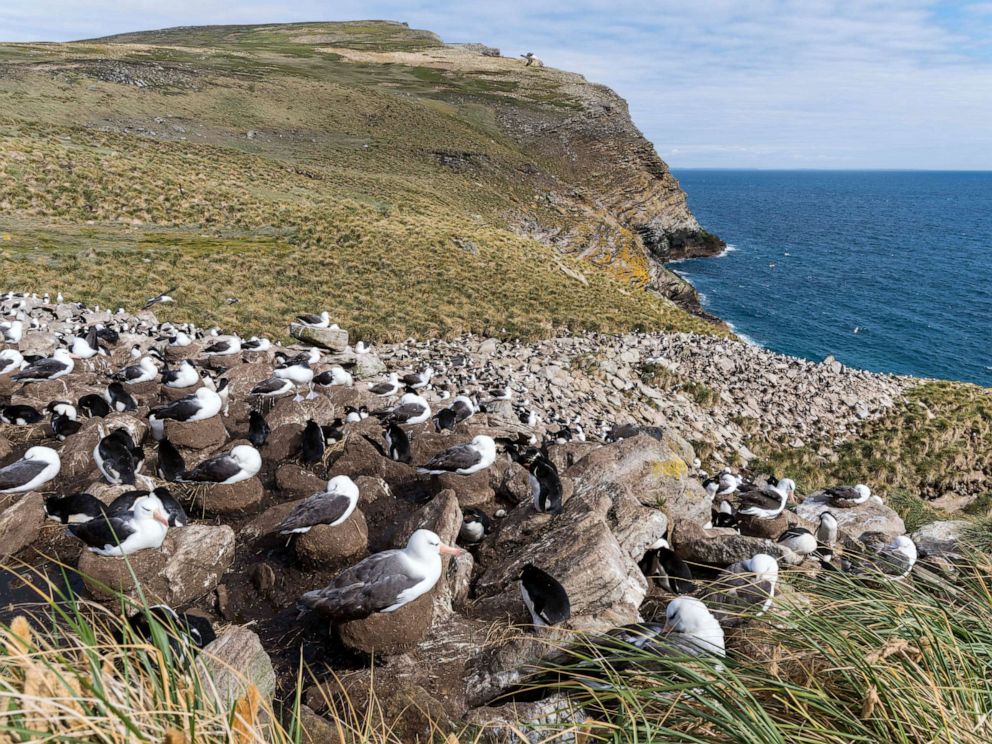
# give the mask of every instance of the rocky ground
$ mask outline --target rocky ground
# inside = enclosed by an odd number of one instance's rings
[[[5,495],[0,503],[0,551],[47,570],[55,560],[77,568],[84,578],[70,581],[72,589],[99,601],[113,601],[111,589],[136,595],[135,576],[148,596],[212,617],[224,631],[212,652],[246,670],[269,695],[290,694],[301,652],[317,680],[305,693],[307,724],[318,742],[340,684],[358,701],[371,687],[387,705],[419,711],[404,718],[411,738],[432,720],[492,724],[496,742],[508,719],[544,720],[555,715],[554,702],[505,707],[493,702],[557,641],[574,631],[601,631],[655,615],[670,595],[648,581],[637,565],[648,547],[664,536],[704,579],[721,567],[764,551],[792,563],[799,558],[773,541],[788,525],[813,527],[821,502],[816,495],[748,534],[705,529],[712,505],[700,483],[702,462],[747,465],[750,437],[843,439],[899,401],[912,380],[851,370],[831,360],[818,364],[781,356],[734,341],[683,334],[583,335],[526,344],[477,337],[383,345],[357,355],[337,332],[302,334],[325,346],[317,372],[339,363],[353,372],[355,386],[319,389],[315,400],[251,402],[247,391],[274,371],[273,351],[202,358],[209,337],[186,347],[164,346],[166,360],[195,359],[210,375],[228,380],[229,403],[222,415],[192,424],[167,423],[166,433],[190,465],[244,441],[251,407],[261,407],[271,428],[258,476],[231,486],[169,486],[188,505],[192,524],[171,530],[162,549],[135,553],[129,562],[93,555],[42,514],[43,496],[84,490],[107,502],[129,488],[103,483],[91,454],[101,435],[97,427],[125,428],[146,448],[146,473],[153,473],[156,448],[147,427],[148,408],[191,391],[169,391],[154,381],[133,387],[139,410],[84,422],[81,430],[60,444],[51,438],[47,420],[30,426],[0,425],[0,466],[37,443],[59,449],[63,468],[44,493]],[[543,441],[564,482],[564,512],[558,516],[534,512],[525,469],[502,453],[491,468],[471,476],[427,476],[382,454],[382,430],[374,416],[345,427],[345,436],[313,467],[300,464],[301,434],[308,419],[329,425],[349,407],[376,409],[390,401],[367,392],[390,371],[411,372],[431,367],[435,374],[425,396],[438,411],[449,394],[475,394],[487,407],[450,432],[437,433],[430,422],[410,428],[414,466],[453,444],[487,433],[503,447]],[[295,601],[368,553],[403,545],[412,531],[425,526],[455,545],[467,506],[498,515],[493,532],[462,557],[447,559],[435,590],[394,613],[344,623],[334,628],[313,614],[299,618]],[[124,329],[110,356],[82,362],[65,379],[22,385],[0,375],[0,402],[36,405],[105,390],[109,373],[131,363],[130,349],[161,346],[155,315],[122,316],[30,302],[42,328],[27,332],[17,346],[26,353],[49,354],[58,333],[99,322]],[[288,539],[271,533],[292,507],[341,473],[354,479],[361,492],[359,507],[345,523]],[[515,578],[528,561],[553,572],[569,594],[573,616],[560,628],[533,631]],[[893,537],[906,531],[897,514],[877,499],[845,514],[841,532],[855,536],[868,529]],[[621,424],[651,425],[656,432],[610,441]],[[942,533],[926,536],[935,554],[944,550]],[[4,602],[14,605],[23,595],[12,585]]]

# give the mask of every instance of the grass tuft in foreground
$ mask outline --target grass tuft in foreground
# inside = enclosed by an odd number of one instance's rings
[[[954,577],[940,576],[921,566],[911,581],[868,584],[837,572],[822,572],[814,577],[795,571],[783,575],[792,588],[768,617],[727,635],[728,659],[707,661],[651,657],[631,648],[624,658],[641,668],[637,671],[601,668],[605,689],[592,689],[580,679],[560,683],[587,722],[589,741],[628,742],[724,742],[738,744],[849,744],[853,742],[953,742],[957,744],[981,744],[992,739],[992,566],[985,555],[976,554],[960,565]],[[593,653],[580,663],[588,670]]]

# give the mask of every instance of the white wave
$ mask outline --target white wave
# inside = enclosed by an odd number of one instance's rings
[[[731,332],[747,345],[756,347],[763,348],[761,344],[756,341],[752,338],[745,334],[738,332],[734,323],[727,321],[725,321]]]

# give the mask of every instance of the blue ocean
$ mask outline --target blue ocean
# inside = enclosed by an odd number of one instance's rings
[[[944,172],[675,170],[675,174],[688,195],[689,205],[703,226],[726,241],[730,248],[720,257],[682,261],[669,265],[698,289],[706,309],[730,323],[738,334],[772,350],[818,361],[831,354],[847,365],[871,370],[968,381],[992,387],[992,172]]]

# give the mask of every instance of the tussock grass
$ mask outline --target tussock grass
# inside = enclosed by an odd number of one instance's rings
[[[925,502],[949,494],[987,502],[992,492],[992,391],[970,384],[951,382],[925,382],[908,391],[906,403],[900,403],[880,418],[865,423],[859,435],[836,447],[829,443],[815,442],[803,448],[755,444],[759,460],[755,468],[790,475],[804,492],[844,483],[866,482],[881,493],[904,518],[910,530],[936,518],[942,513]]]
[[[446,50],[433,35],[393,23],[363,22],[171,29],[74,44],[0,45],[0,227],[0,271],[7,287],[36,291],[61,288],[66,296],[104,305],[133,307],[164,288],[179,285],[179,306],[162,311],[163,318],[218,325],[251,333],[284,331],[285,318],[301,310],[327,308],[341,325],[374,340],[471,332],[536,339],[563,330],[671,329],[723,333],[643,289],[650,279],[646,257],[636,238],[590,200],[578,211],[555,194],[582,181],[558,153],[537,151],[510,137],[497,122],[501,109],[534,106],[535,121],[556,122],[575,113],[558,105],[572,84],[554,75],[530,75],[515,61],[459,56],[467,68],[432,66],[434,50]],[[406,63],[346,60],[324,48],[420,55]],[[524,237],[535,224],[555,248]],[[239,305],[224,305],[227,296],[240,297]]]
[[[947,742],[975,744],[992,740],[992,583],[987,555],[973,554],[951,579],[919,569],[911,581],[868,584],[838,572],[824,572],[813,578],[797,571],[783,576],[798,592],[779,599],[771,614],[740,632],[729,634],[727,660],[658,659],[631,648],[618,657],[640,669],[622,671],[600,664],[598,676],[608,682],[604,689],[593,690],[578,677],[560,685],[597,725],[595,742],[732,742],[736,744],[888,742]],[[596,654],[588,653],[579,663],[588,675]]]

